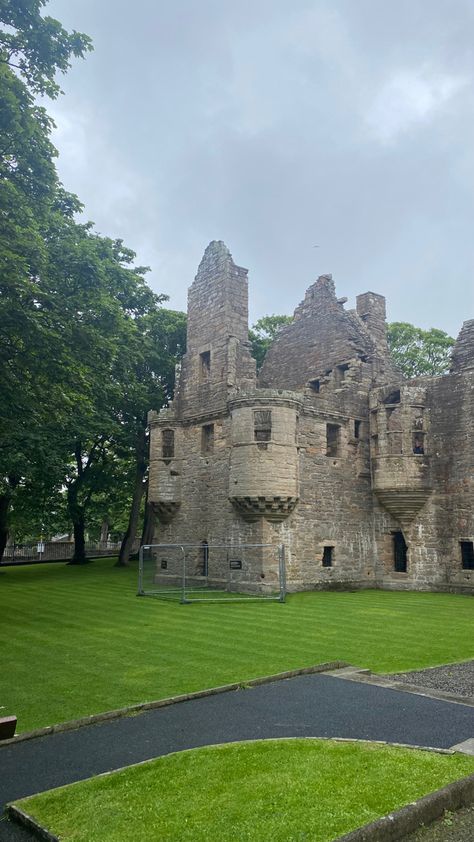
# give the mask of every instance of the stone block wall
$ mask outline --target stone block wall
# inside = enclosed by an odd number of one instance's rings
[[[461,566],[461,542],[474,542],[474,427],[474,321],[466,322],[454,350],[452,374],[405,382],[388,354],[384,297],[370,291],[357,297],[356,311],[344,310],[345,299],[337,299],[331,276],[321,276],[308,290],[291,323],[282,329],[269,351],[257,382],[248,343],[247,270],[235,265],[225,244],[215,241],[208,246],[189,294],[188,344],[176,397],[168,409],[150,415],[150,499],[159,518],[155,542],[198,544],[285,544],[288,589],[375,587],[474,591],[474,571]],[[261,590],[273,588],[277,579],[277,553],[262,548],[253,550],[246,562],[253,575],[242,586]],[[218,575],[223,583],[228,575],[229,559],[223,554]],[[202,550],[196,549],[196,572],[202,565]]]

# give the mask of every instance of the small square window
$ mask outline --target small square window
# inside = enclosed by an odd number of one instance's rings
[[[164,429],[162,432],[162,457],[167,460],[168,460],[174,457],[174,431],[170,429]]]
[[[329,457],[335,457],[339,455],[340,437],[340,425],[328,424],[326,426],[326,455]]]
[[[211,355],[210,351],[206,351],[200,354],[200,383],[204,383],[210,381],[211,369]]]
[[[260,449],[267,449],[267,444],[265,444],[271,440],[272,427],[271,412],[270,410],[258,410],[254,412],[254,440],[257,442]]]
[[[214,424],[209,424],[202,427],[201,438],[201,454],[209,454],[213,452],[214,448]]]
[[[337,365],[335,371],[335,377],[336,385],[341,385],[345,379],[346,373],[349,369],[349,364]]]
[[[331,567],[333,564],[333,556],[334,546],[324,546],[323,552],[322,563],[322,567]]]

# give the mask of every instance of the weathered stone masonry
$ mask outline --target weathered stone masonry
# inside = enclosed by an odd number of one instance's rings
[[[156,543],[284,543],[287,551],[287,583],[290,590],[335,587],[371,587],[474,591],[474,440],[474,320],[465,322],[453,352],[450,375],[405,381],[391,359],[386,341],[385,298],[370,291],[357,297],[356,311],[344,309],[345,299],[337,299],[331,275],[321,276],[308,290],[290,325],[284,327],[271,347],[257,379],[248,339],[248,271],[235,265],[225,244],[214,240],[206,250],[188,297],[188,345],[172,405],[159,413],[150,413],[151,447],[150,494],[158,519]],[[270,586],[276,575],[262,560],[255,576]]]

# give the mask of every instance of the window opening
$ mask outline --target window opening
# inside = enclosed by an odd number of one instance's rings
[[[361,426],[362,422],[361,421],[356,419],[355,421],[354,419],[354,438],[359,439],[361,435]]]
[[[333,556],[334,546],[324,546],[323,550],[322,565],[324,567],[331,567],[333,564]]]
[[[201,541],[200,562],[199,569],[200,567],[200,575],[208,577],[209,559],[209,546],[207,540]]]
[[[460,541],[462,565],[462,569],[474,570],[474,543],[471,541]]]
[[[348,363],[336,366],[335,375],[336,385],[340,385],[344,382],[346,373],[350,367]]]
[[[326,455],[330,457],[334,457],[338,455],[339,451],[340,433],[340,429],[339,425],[327,424],[326,427],[326,442],[327,444]]]
[[[272,426],[271,415],[271,410],[256,410],[254,413],[254,440],[257,442],[260,449],[267,449],[267,444],[271,439]]]
[[[162,458],[168,460],[174,457],[174,430],[170,429],[164,429],[162,432]]]
[[[200,382],[203,383],[210,381],[211,367],[211,356],[210,351],[206,351],[200,354]]]
[[[393,543],[394,565],[394,570],[397,572],[407,572],[407,547],[402,531],[393,532]]]
[[[202,426],[201,443],[201,450],[202,454],[208,454],[213,452],[214,448],[214,424],[210,424]]]
[[[309,388],[314,392],[318,394],[320,391],[320,381],[319,379],[316,379],[309,381]]]
[[[391,404],[400,403],[400,389],[393,391],[385,398],[384,403],[387,404]]]
[[[425,453],[424,442],[424,438],[423,434],[418,432],[413,435],[413,453],[416,455],[422,455]]]

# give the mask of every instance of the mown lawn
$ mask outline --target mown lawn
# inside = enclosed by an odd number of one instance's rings
[[[474,771],[474,758],[459,755],[449,756],[427,752],[367,744],[295,739],[240,743],[181,752],[23,800],[17,804],[65,842],[118,842],[132,839],[136,842],[147,842],[151,839],[205,842],[216,840],[223,842],[292,842],[298,840],[327,842]]]
[[[372,591],[300,593],[289,596],[286,603],[249,603],[180,605],[149,598],[136,598],[137,571],[115,569],[110,558],[78,568],[59,564],[0,569],[0,637],[2,644],[0,683],[0,715],[17,714],[21,731],[132,704],[314,664],[339,659],[378,671],[400,671],[474,658],[474,599],[470,596]]]

